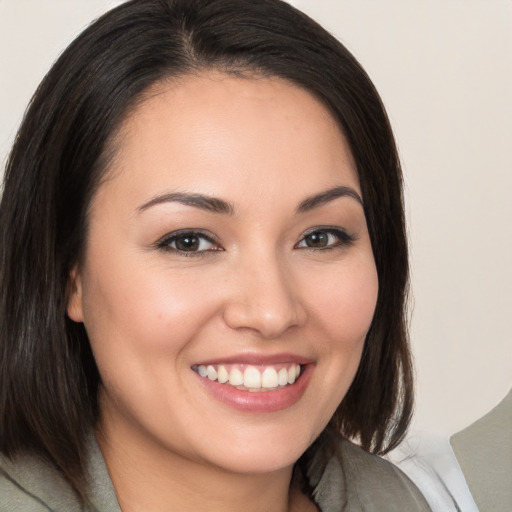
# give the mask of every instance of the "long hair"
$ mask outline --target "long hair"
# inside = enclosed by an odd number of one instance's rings
[[[280,77],[304,89],[320,100],[336,119],[347,140],[356,163],[379,282],[377,306],[356,377],[327,429],[358,442],[366,449],[381,454],[397,444],[404,435],[412,411],[412,373],[406,330],[407,254],[400,165],[390,125],[379,95],[361,66],[345,47],[312,20],[281,0],[131,0],[104,15],[83,32],[58,59],[37,90],[26,113],[7,164],[0,213],[0,451],[11,457],[21,452],[35,453],[49,461],[64,475],[83,500],[86,494],[84,438],[98,418],[97,390],[100,379],[84,327],[71,321],[66,314],[69,272],[81,256],[87,235],[87,210],[116,150],[116,135],[122,123],[150,87],[159,81],[213,68],[228,73]]]

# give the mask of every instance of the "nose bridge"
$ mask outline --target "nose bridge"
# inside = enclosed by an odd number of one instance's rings
[[[291,327],[301,325],[305,318],[305,312],[299,299],[289,265],[276,251],[265,251],[261,249],[249,256],[241,255],[237,270],[234,274],[233,295],[226,305],[224,313],[226,323],[231,327],[236,329],[245,328],[256,331],[263,337],[271,339],[277,337]]]

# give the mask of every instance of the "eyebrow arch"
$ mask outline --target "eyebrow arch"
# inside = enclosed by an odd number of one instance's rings
[[[363,207],[363,202],[359,194],[352,188],[344,186],[337,186],[309,197],[302,201],[297,208],[297,213],[304,213],[321,206],[331,201],[340,197],[350,197],[354,199]]]
[[[187,206],[195,207],[210,212],[231,215],[234,213],[234,209],[233,205],[221,199],[201,194],[193,193],[188,193],[176,192],[174,193],[169,193],[156,196],[149,201],[138,207],[137,210],[139,213],[157,205],[170,202],[177,202]]]

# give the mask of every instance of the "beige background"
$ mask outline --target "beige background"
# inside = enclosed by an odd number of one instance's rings
[[[418,376],[415,428],[449,434],[461,429],[498,403],[512,385],[512,155],[512,0],[297,0],[290,2],[311,15],[342,40],[366,68],[381,93],[394,126],[404,165],[412,260],[413,310],[411,334]],[[0,161],[2,166],[32,92],[57,55],[89,21],[120,1],[96,0],[0,0]]]

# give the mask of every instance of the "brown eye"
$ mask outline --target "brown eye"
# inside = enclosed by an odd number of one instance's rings
[[[168,251],[190,255],[200,255],[204,253],[221,250],[218,244],[209,236],[201,232],[187,231],[182,231],[173,233],[163,238],[157,245],[161,249]]]
[[[341,228],[329,227],[330,228],[318,229],[306,233],[296,246],[296,248],[326,250],[350,245],[356,239]]]
[[[309,234],[304,237],[304,240],[307,247],[318,248],[326,247],[329,243],[329,234],[321,231],[317,231]]]
[[[174,242],[177,250],[186,252],[187,251],[197,251],[200,245],[200,241],[199,237],[194,234],[185,234],[176,237]]]

